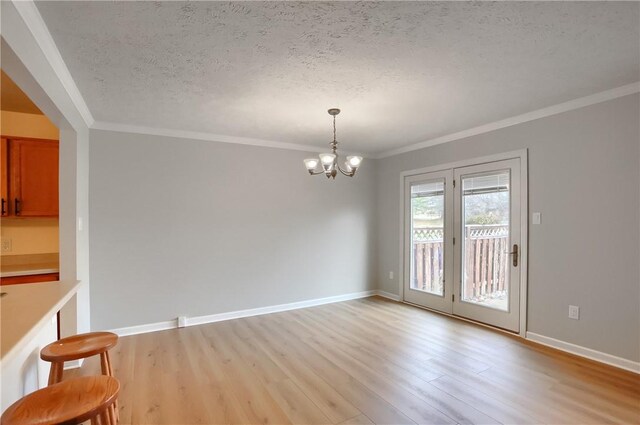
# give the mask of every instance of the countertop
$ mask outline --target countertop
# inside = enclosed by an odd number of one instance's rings
[[[0,277],[22,276],[55,273],[59,272],[59,267],[58,254],[34,254],[32,255],[3,256],[0,268]]]
[[[59,311],[77,291],[80,281],[57,281],[55,282],[39,283],[4,286],[0,288],[2,292],[7,294],[0,297],[0,361],[4,362],[11,358],[20,348],[24,343],[32,339],[39,329]]]

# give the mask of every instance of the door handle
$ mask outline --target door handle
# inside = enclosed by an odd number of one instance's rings
[[[1,200],[1,211],[0,215],[4,216],[6,214],[5,203],[6,205],[6,201],[3,197]]]
[[[19,208],[20,204],[20,200],[17,198],[15,198],[14,201],[14,211],[15,215],[19,215],[20,214],[20,210]]]
[[[513,261],[512,263],[514,267],[517,267],[518,265],[518,246],[519,245],[515,244],[513,246],[513,251],[508,254],[513,256]]]

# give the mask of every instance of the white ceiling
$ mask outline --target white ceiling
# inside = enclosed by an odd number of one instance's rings
[[[96,121],[244,137],[322,147],[331,140],[331,121],[326,108],[341,107],[337,125],[341,149],[372,154],[409,145],[616,87],[640,80],[640,4],[636,2],[302,2],[49,2],[36,4]]]

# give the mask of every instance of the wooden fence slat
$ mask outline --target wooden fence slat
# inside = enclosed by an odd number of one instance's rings
[[[430,292],[436,292],[437,288],[437,283],[435,278],[437,265],[435,263],[436,256],[436,252],[437,244],[431,244],[431,248],[429,258],[429,267],[430,271],[429,275],[430,285]]]
[[[495,292],[492,273],[493,271],[495,258],[494,254],[495,244],[495,238],[493,238],[488,240],[487,276],[487,284],[488,292],[491,293]]]
[[[509,257],[508,252],[508,237],[506,226],[486,225],[465,226],[463,243],[465,257],[463,261],[462,280],[463,299],[472,299],[489,295],[498,291],[505,291],[508,284]],[[414,288],[436,293],[441,293],[442,289],[444,241],[434,238],[442,236],[442,228],[430,228],[428,229],[416,229],[414,247],[414,280],[412,284]]]
[[[474,296],[479,296],[481,292],[480,291],[480,248],[477,242],[474,245],[474,283],[475,285]]]
[[[415,271],[416,276],[415,289],[422,289],[423,279],[423,262],[424,248],[424,244],[419,244],[416,248],[416,252]]]
[[[441,243],[437,243],[434,255],[434,263],[435,267],[434,268],[435,272],[434,275],[434,279],[436,283],[436,289],[439,294],[442,290],[441,278],[442,274],[442,268],[440,260],[441,258],[441,250],[442,246]]]
[[[485,290],[485,294],[489,294],[491,293],[489,277],[489,265],[490,267],[489,258],[489,250],[491,242],[491,240],[489,239],[485,239],[484,254],[485,252],[484,261],[484,276]]]
[[[468,243],[470,241],[466,241],[467,250],[466,254],[467,258],[466,265],[466,270],[464,278],[465,280],[465,286],[466,290],[465,294],[464,299],[471,297],[473,293],[473,286],[470,284],[473,280],[472,272],[473,274],[473,248],[472,244]]]
[[[504,270],[503,263],[505,262],[506,250],[506,244],[504,239],[500,239],[500,257],[499,278],[498,276],[499,282],[499,286],[500,290],[504,290]]]
[[[424,258],[425,272],[424,271],[425,279],[425,289],[432,291],[431,268],[431,261],[432,249],[433,245],[428,243],[425,247],[425,254]]]
[[[507,270],[509,258],[507,243],[507,239],[505,238],[500,241],[500,289],[503,292],[506,288],[506,280]]]

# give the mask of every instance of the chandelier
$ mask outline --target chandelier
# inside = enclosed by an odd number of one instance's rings
[[[338,162],[336,131],[336,115],[340,114],[340,109],[334,108],[328,110],[329,115],[333,116],[333,140],[330,144],[331,149],[331,153],[323,153],[319,154],[319,160],[315,158],[305,159],[304,162],[306,168],[311,175],[325,174],[327,178],[331,178],[335,179],[338,170],[344,175],[350,177],[354,176],[362,161],[362,156],[347,156],[343,169]],[[320,163],[322,168],[317,168]]]

